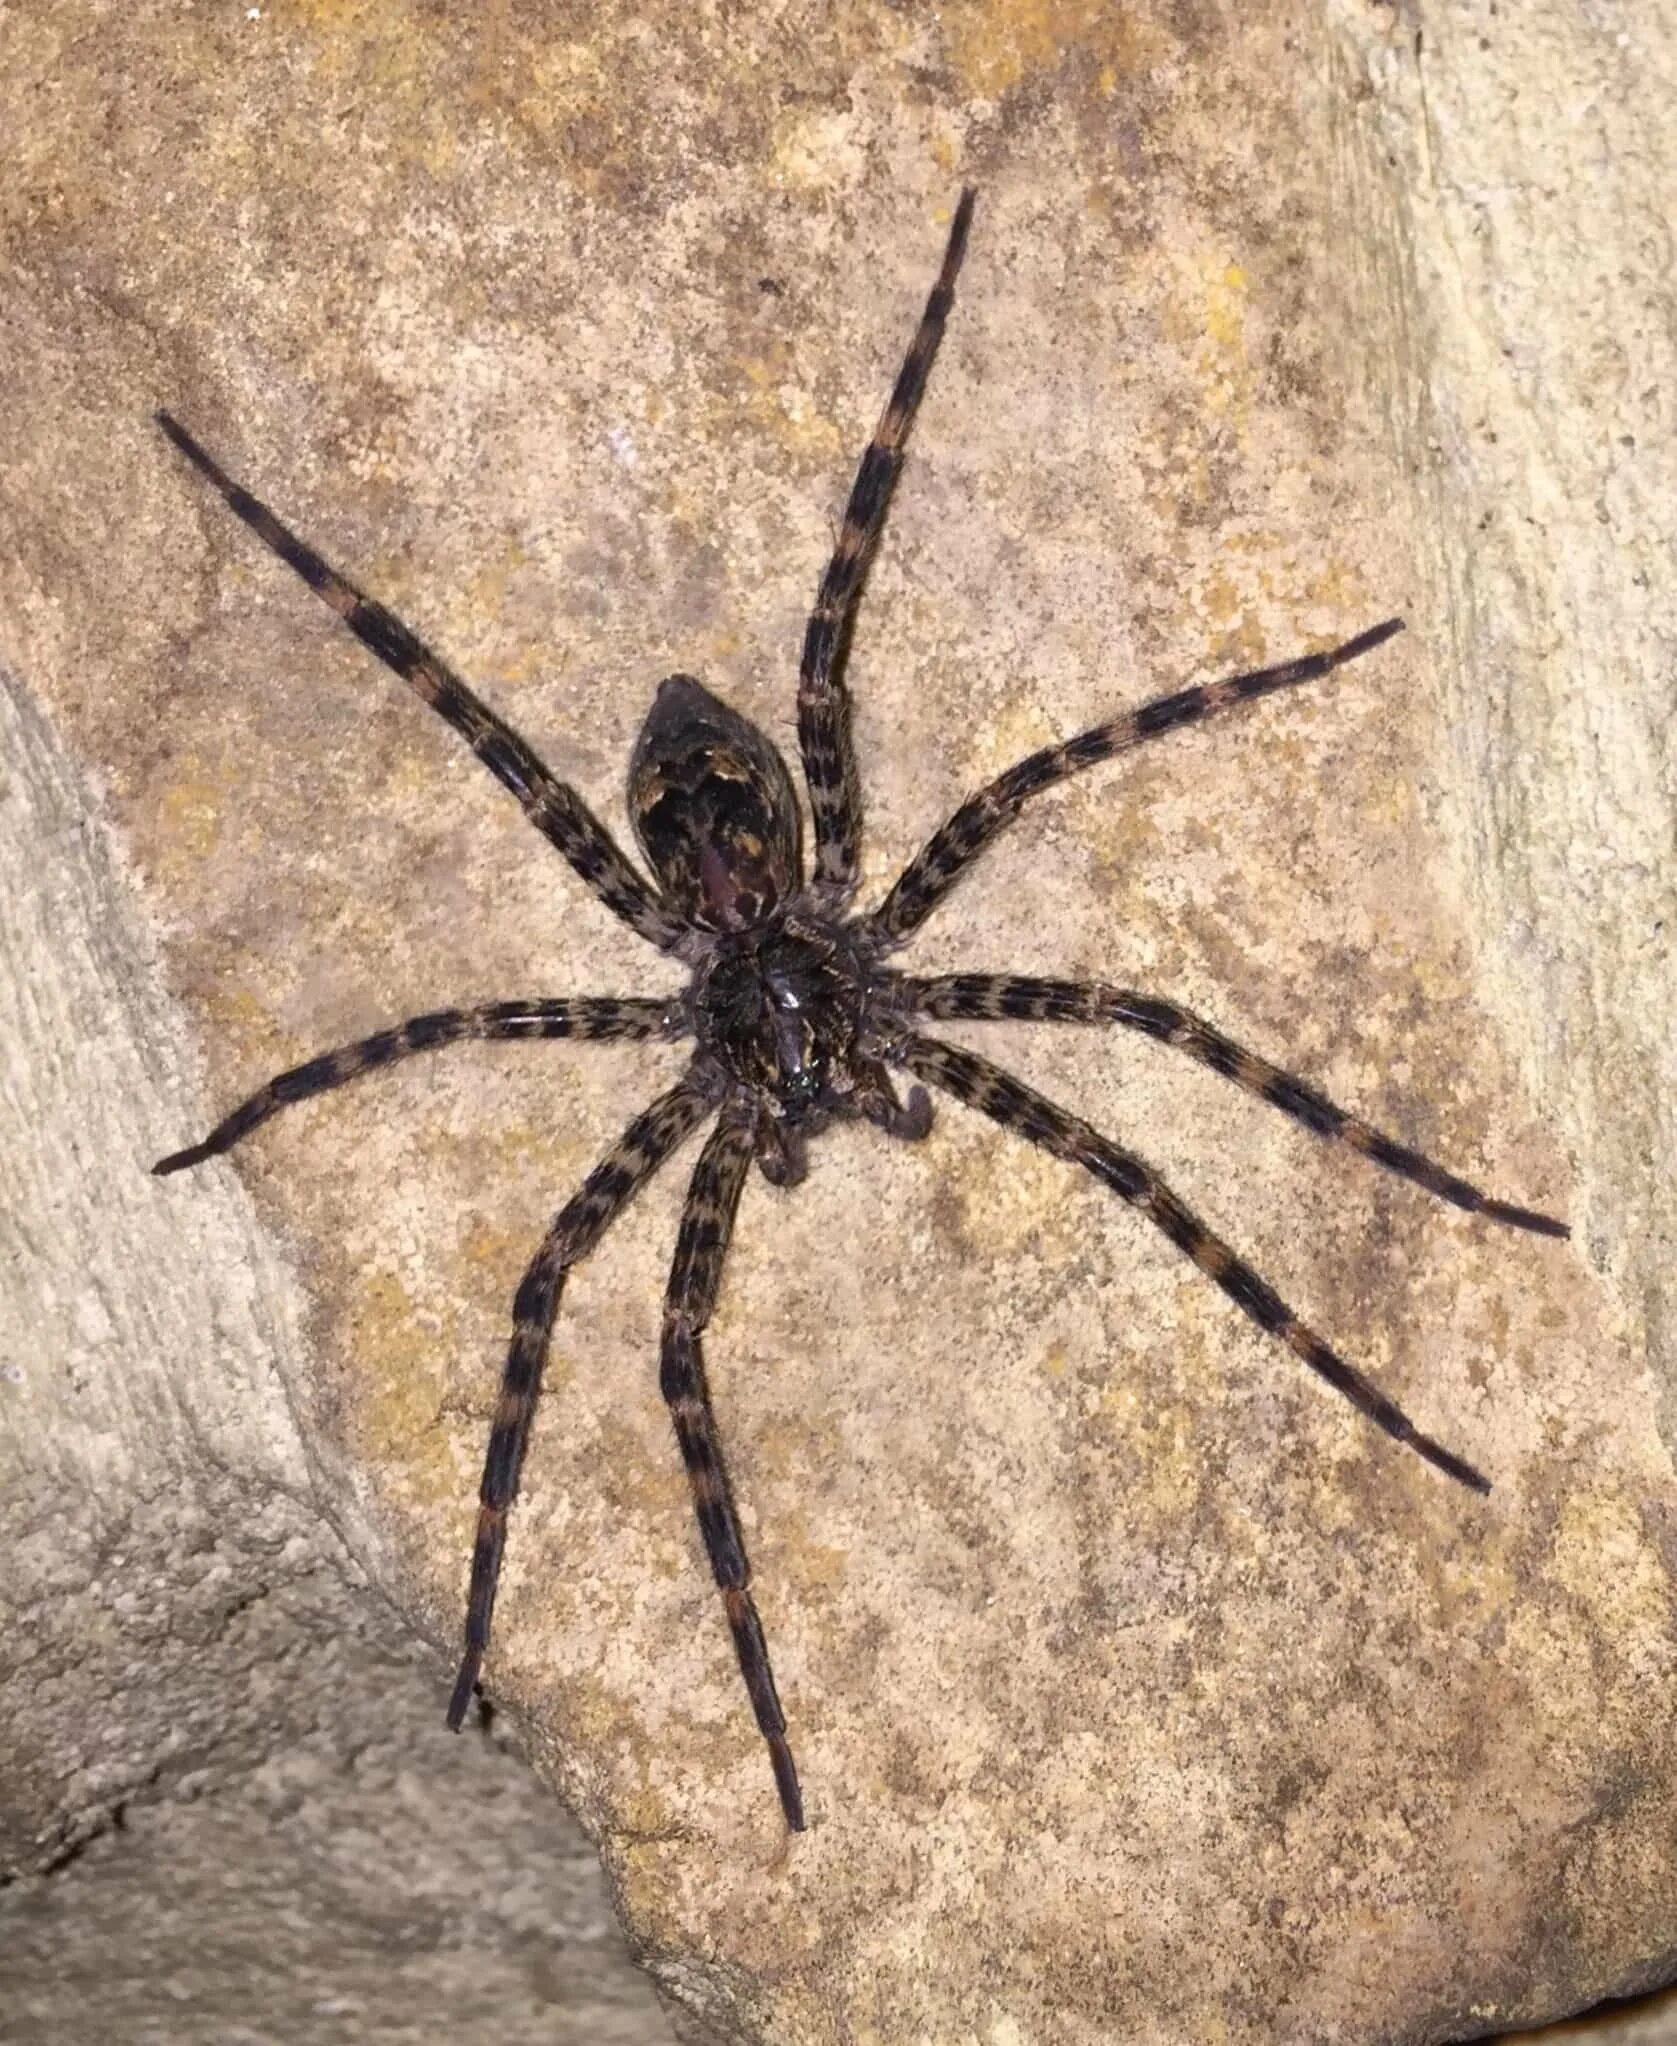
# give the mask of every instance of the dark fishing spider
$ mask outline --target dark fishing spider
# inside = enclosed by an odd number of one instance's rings
[[[628,808],[656,882],[646,880],[575,793],[388,610],[360,593],[241,487],[165,412],[157,422],[249,527],[293,568],[363,642],[456,729],[596,894],[644,939],[688,964],[692,980],[681,998],[539,998],[422,1015],[277,1076],[195,1144],[153,1167],[166,1175],[225,1151],[282,1107],[412,1053],[468,1038],[695,1039],[687,1073],[633,1122],[553,1221],[516,1292],[513,1332],[483,1476],[462,1661],[446,1717],[458,1730],[479,1680],[511,1507],[563,1282],[633,1195],[699,1124],[718,1115],[690,1184],[664,1309],[660,1373],[708,1553],[789,1828],[804,1827],[802,1800],[707,1391],[700,1339],[713,1311],[736,1204],[751,1160],[779,1187],[803,1176],[806,1139],[836,1116],[863,1115],[891,1136],[920,1140],[932,1125],[927,1081],[1097,1178],[1148,1218],[1246,1313],[1389,1434],[1467,1488],[1489,1490],[1481,1473],[1428,1435],[1312,1330],[1142,1162],[986,1060],[912,1029],[915,1020],[1016,1018],[1121,1025],[1170,1043],[1296,1118],[1464,1209],[1550,1237],[1569,1234],[1562,1222],[1488,1197],[1170,1002],[1112,986],[983,973],[910,978],[884,964],[1033,796],[1124,749],[1277,690],[1314,680],[1379,646],[1402,628],[1393,618],[1328,651],[1164,696],[1024,759],[965,802],[924,845],[874,912],[852,916],[862,816],[842,666],[857,603],[953,298],[975,200],[965,189],[955,212],[939,275],[853,488],[802,644],[797,727],[816,840],[813,877],[805,879],[798,798],[770,738],[685,674],[662,682],[630,760]],[[916,1080],[899,1099],[893,1067]]]

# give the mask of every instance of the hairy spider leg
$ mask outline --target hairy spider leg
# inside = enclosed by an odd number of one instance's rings
[[[1316,680],[1377,647],[1403,629],[1402,619],[1389,619],[1335,648],[1173,693],[1027,756],[963,803],[915,856],[864,928],[880,943],[897,944],[908,938],[969,866],[1015,819],[1027,800],[1061,781],[1142,742],[1282,689]]]
[[[672,1004],[647,998],[577,997],[507,1001],[419,1015],[353,1043],[338,1047],[275,1076],[221,1120],[204,1140],[159,1160],[151,1169],[158,1177],[171,1174],[224,1153],[282,1108],[337,1087],[363,1073],[424,1051],[466,1040],[523,1040],[576,1038],[580,1040],[646,1039],[666,1034],[671,1025]]]
[[[834,551],[822,579],[803,642],[798,689],[798,730],[815,831],[815,883],[837,901],[857,885],[862,814],[847,693],[842,678],[844,652],[862,587],[903,464],[905,445],[954,300],[955,281],[964,255],[976,194],[967,186],[955,210],[940,271],[882,416],[857,470]]]
[[[1033,1020],[1124,1025],[1171,1045],[1275,1106],[1319,1136],[1341,1143],[1458,1207],[1496,1222],[1553,1237],[1569,1237],[1569,1225],[1552,1217],[1490,1197],[1414,1149],[1401,1144],[1335,1104],[1305,1082],[1229,1039],[1197,1016],[1173,1003],[1105,984],[999,974],[965,973],[900,981],[899,988],[915,1015],[940,1020]]]
[[[1489,1492],[1489,1482],[1478,1470],[1417,1428],[1399,1406],[1302,1322],[1263,1279],[1190,1212],[1156,1173],[1083,1122],[986,1060],[951,1045],[924,1038],[908,1038],[896,1055],[920,1078],[944,1090],[1047,1151],[1089,1171],[1106,1186],[1144,1214],[1261,1328],[1281,1339],[1309,1367],[1387,1433],[1448,1476],[1478,1493]]]
[[[664,951],[679,947],[685,927],[664,905],[574,789],[554,776],[527,743],[486,705],[388,609],[362,594],[280,521],[267,507],[236,483],[170,414],[160,410],[155,416],[162,431],[217,489],[234,513],[301,577],[376,656],[465,738],[478,757],[519,802],[529,818],[601,900],[639,934]]]
[[[472,1560],[464,1653],[448,1708],[447,1724],[458,1731],[470,1703],[488,1641],[509,1510],[516,1493],[531,1420],[563,1286],[570,1268],[589,1253],[622,1209],[679,1145],[716,1108],[716,1090],[690,1070],[688,1074],[635,1119],[554,1220],[525,1273],[515,1297],[513,1330],[485,1462]]]
[[[898,1099],[889,1074],[881,1063],[863,1065],[853,1098],[860,1113],[889,1136],[907,1141],[922,1142],[930,1133],[933,1122],[933,1108],[927,1089],[917,1084],[909,1089],[905,1100]]]
[[[710,1401],[700,1339],[714,1309],[736,1208],[755,1148],[749,1111],[726,1111],[706,1143],[690,1183],[665,1302],[659,1377],[691,1486],[696,1515],[717,1586],[721,1592],[740,1667],[771,1762],[787,1826],[792,1832],[805,1829],[801,1794],[761,1622],[749,1589],[750,1571]]]

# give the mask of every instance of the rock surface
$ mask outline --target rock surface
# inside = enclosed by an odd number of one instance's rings
[[[247,1737],[167,1760],[73,1859],[0,1892],[0,2034],[10,2046],[268,2046],[408,2046],[453,2036],[531,2046],[669,2046],[673,2036],[651,1982],[625,1952],[591,1845],[502,1740],[452,1740],[438,1721],[433,1675],[392,1644],[393,1622],[324,1571],[291,1578],[226,1622],[221,1638],[282,1702]]]
[[[157,1148],[159,1075],[169,1062],[158,966],[85,784],[22,691],[0,676],[0,754],[7,766],[0,830],[8,1206],[0,1229],[8,1281],[0,1392],[7,1402],[0,1522],[11,1567],[0,1587],[0,1672],[7,1736],[0,1778],[0,2036],[11,2046],[216,2046],[283,2039],[290,2046],[433,2040],[453,2028],[519,2045],[666,2046],[672,2035],[649,1980],[623,1949],[592,1848],[501,1737],[453,1740],[441,1726],[435,1675],[405,1620],[368,1590],[308,1498],[307,1464],[273,1367],[297,1356],[290,1290],[230,1179],[190,1233],[161,1228],[151,1204],[125,1199],[115,1170]]]
[[[680,1059],[672,1050],[480,1047],[417,1061],[276,1122],[227,1165],[160,1186],[140,1170],[284,1063],[406,1013],[488,996],[663,990],[671,974],[591,902],[473,762],[193,480],[148,423],[165,402],[296,526],[436,643],[614,821],[621,769],[657,677],[690,667],[789,744],[794,649],[841,494],[909,331],[959,182],[982,191],[968,270],[852,657],[875,891],[969,786],[1033,745],[1163,690],[1407,614],[1407,637],[1323,687],[1166,741],[1039,804],[909,954],[912,964],[1086,973],[1171,995],[1499,1193],[1570,1215],[1569,1246],[1494,1232],[1333,1152],[1163,1048],[1013,1025],[963,1033],[1136,1146],[1324,1332],[1497,1481],[1481,1504],[1367,1430],[1111,1198],[948,1106],[923,1148],[836,1132],[795,1197],[747,1188],[711,1368],[813,1826],[785,1853],[649,1362],[684,1170],[673,1167],[580,1274],[567,1298],[512,1538],[489,1680],[539,1770],[599,1837],[628,1927],[660,1979],[723,2038],[787,2041],[1444,2040],[1563,2010],[1672,1970],[1673,1675],[1671,745],[1669,138],[1656,110],[1677,34],[1656,8],[1623,46],[1561,8],[1456,10],[1443,33],[1383,6],[779,10],[451,10],[385,0],[196,16],[48,3],[11,22],[0,131],[23,139],[3,226],[11,456],[0,494],[0,640],[26,745],[74,764],[57,819],[20,842],[9,995],[8,1150],[32,1161],[7,1248],[27,1287],[0,1394],[17,1415],[5,1500],[27,1664],[5,1672],[12,1865],[64,1850],[238,1684],[190,1628],[219,1580],[191,1566],[195,1514],[237,1600],[322,1522],[446,1667],[508,1298],[551,1208]],[[159,1558],[148,1615],[99,1604],[128,1524]],[[103,911],[134,888],[151,927],[128,939]]]

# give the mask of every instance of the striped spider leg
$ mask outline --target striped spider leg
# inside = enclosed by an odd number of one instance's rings
[[[734,1640],[738,1661],[770,1759],[786,1823],[791,1832],[805,1828],[802,1798],[761,1623],[749,1589],[749,1565],[712,1411],[700,1339],[714,1309],[737,1205],[755,1150],[751,1105],[742,1098],[724,1111],[696,1166],[683,1214],[664,1308],[660,1379],[690,1482],[699,1527]]]
[[[514,1299],[514,1326],[486,1457],[471,1568],[464,1652],[447,1712],[447,1724],[458,1731],[471,1701],[488,1641],[504,1546],[507,1516],[514,1498],[562,1290],[570,1269],[591,1251],[620,1212],[687,1136],[714,1112],[718,1096],[711,1073],[696,1065],[635,1119],[554,1220],[525,1272]]]
[[[1141,1211],[1260,1327],[1286,1343],[1300,1359],[1381,1428],[1451,1478],[1479,1493],[1489,1492],[1489,1481],[1473,1466],[1419,1429],[1368,1377],[1344,1360],[1314,1331],[1297,1318],[1275,1291],[1192,1213],[1153,1170],[1076,1117],[983,1058],[941,1041],[911,1037],[899,1047],[898,1057],[910,1071],[1054,1155],[1086,1169],[1121,1198]]]
[[[156,1176],[166,1176],[223,1153],[284,1107],[338,1087],[354,1077],[424,1051],[466,1040],[529,1040],[575,1038],[587,1041],[646,1039],[671,1035],[679,1025],[679,1006],[649,998],[581,997],[502,1002],[419,1015],[358,1041],[333,1049],[274,1077],[220,1121],[203,1140],[159,1160],[151,1169]]]
[[[714,1108],[714,1090],[689,1074],[634,1121],[555,1219],[524,1276],[514,1303],[514,1327],[486,1458],[471,1571],[465,1649],[448,1711],[448,1723],[458,1730],[476,1684],[487,1643],[508,1518],[564,1281],[569,1269],[593,1248],[612,1221],[669,1154]],[[671,1035],[671,1004],[653,999],[575,998],[496,1004],[424,1015],[317,1057],[274,1078],[225,1117],[203,1141],[157,1161],[153,1173],[163,1177],[221,1154],[281,1109],[409,1055],[463,1039],[644,1039]]]
[[[947,1020],[1041,1020],[1121,1024],[1172,1045],[1285,1112],[1321,1138],[1341,1143],[1468,1212],[1537,1234],[1565,1238],[1570,1230],[1555,1218],[1489,1197],[1456,1175],[1340,1108],[1311,1086],[1246,1049],[1179,1006],[1117,987],[1032,977],[967,973],[898,981],[895,991],[910,1016]],[[1392,1436],[1452,1477],[1478,1491],[1490,1490],[1482,1474],[1415,1428],[1404,1413],[1292,1312],[1267,1283],[1191,1213],[1151,1169],[989,1062],[938,1042],[913,1039],[902,1056],[911,1070],[1052,1153],[1084,1167],[1142,1212],[1263,1329],[1284,1341],[1305,1363]]]
[[[851,729],[851,713],[841,669],[862,586],[903,465],[906,443],[954,301],[954,286],[965,252],[976,193],[964,188],[955,210],[940,270],[882,416],[858,466],[834,551],[823,576],[803,644],[797,697],[799,738],[815,831],[815,884],[830,906],[837,908],[856,887],[861,839],[861,806]]]
[[[1320,679],[1338,667],[1378,647],[1404,628],[1402,619],[1386,620],[1336,647],[1164,696],[1027,756],[965,801],[921,848],[868,921],[869,934],[886,946],[900,945],[915,931],[977,857],[1014,821],[1028,800],[1066,779],[1139,744],[1279,690]]]
[[[278,519],[270,509],[232,480],[190,433],[165,410],[154,415],[161,430],[218,491],[233,512],[337,614],[356,637],[462,736],[489,770],[515,796],[534,825],[552,843],[599,898],[640,935],[663,950],[679,950],[686,933],[572,787],[556,778],[527,744],[387,608],[364,595]]]
[[[363,596],[218,465],[179,423],[162,413],[158,423],[245,522],[467,741],[598,894],[642,935],[701,966],[714,965],[716,909],[729,928],[761,917],[802,875],[792,784],[772,744],[687,678],[671,678],[660,690],[630,767],[634,822],[664,889],[649,887],[571,790],[554,779],[525,743],[389,611]],[[762,1098],[729,1085],[728,1061],[701,1054],[686,1077],[637,1118],[556,1217],[527,1269],[514,1300],[514,1326],[485,1460],[470,1573],[464,1647],[446,1718],[458,1730],[476,1689],[489,1640],[507,1527],[565,1279],[662,1163],[730,1091],[735,1102],[703,1153],[684,1212],[666,1314],[660,1379],[695,1496],[695,1507],[789,1829],[804,1827],[802,1800],[705,1385],[699,1337],[714,1308],[726,1242],[744,1171],[754,1156],[769,1176],[799,1147]],[[414,1054],[468,1039],[648,1039],[699,1034],[728,1040],[727,1019],[698,1018],[688,998],[537,998],[424,1014],[281,1072],[224,1117],[202,1141],[162,1158],[152,1170],[164,1177],[225,1153],[282,1109]],[[870,1065],[865,1112],[880,1119],[889,1083]],[[742,792],[758,783],[768,791],[760,813]],[[718,992],[716,1006],[731,1015],[733,999]],[[749,834],[760,823],[768,848]]]
[[[1503,1224],[1554,1237],[1569,1237],[1568,1225],[1546,1215],[1487,1196],[1466,1181],[1339,1107],[1304,1081],[1232,1041],[1202,1019],[1174,1003],[1105,984],[1000,974],[961,973],[898,983],[915,1016],[947,1020],[1035,1020],[1120,1025],[1167,1043],[1280,1109],[1320,1137],[1342,1143],[1457,1207]]]
[[[1401,1410],[1294,1315],[1266,1283],[1190,1213],[1152,1170],[994,1065],[932,1039],[907,1039],[893,1055],[912,1072],[1070,1162],[1081,1164],[1145,1213],[1264,1330],[1280,1336],[1308,1365],[1387,1431],[1458,1481],[1484,1492],[1489,1482],[1470,1465],[1416,1429]],[[892,981],[898,1015],[950,1020],[1002,1018],[1120,1023],[1168,1042],[1276,1105],[1322,1137],[1338,1140],[1471,1213],[1535,1233],[1566,1238],[1567,1224],[1492,1197],[1335,1105],[1301,1080],[1244,1049],[1180,1007],[1130,990],[1029,977],[969,974]],[[1059,782],[1144,742],[1285,688],[1316,680],[1384,643],[1403,628],[1392,618],[1333,648],[1167,695],[1025,757],[962,804],[921,849],[862,928],[884,949],[903,944],[1030,799]]]

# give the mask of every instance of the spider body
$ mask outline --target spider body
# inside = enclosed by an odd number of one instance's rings
[[[952,298],[975,200],[967,190],[956,209],[941,268],[873,439],[864,454],[802,644],[797,729],[814,837],[807,874],[793,777],[768,736],[688,675],[661,684],[631,756],[627,806],[654,879],[642,875],[573,789],[395,616],[351,584],[239,484],[167,413],[156,415],[164,432],[241,518],[421,700],[451,724],[585,883],[640,936],[688,964],[690,985],[680,998],[539,996],[421,1015],[276,1076],[196,1143],[152,1168],[166,1175],[225,1152],[282,1108],[404,1057],[467,1039],[691,1038],[694,1054],[684,1075],[636,1118],[555,1215],[522,1279],[484,1466],[470,1573],[464,1650],[447,1717],[458,1728],[477,1689],[513,1501],[564,1280],[646,1181],[706,1121],[713,1123],[690,1182],[665,1300],[658,1379],[690,1481],[695,1515],[789,1828],[803,1827],[803,1804],[708,1392],[700,1339],[716,1303],[735,1207],[752,1160],[779,1186],[801,1178],[807,1140],[836,1116],[863,1116],[894,1138],[927,1135],[931,1085],[1092,1176],[1174,1243],[1245,1314],[1395,1440],[1468,1489],[1489,1489],[1479,1471],[1428,1434],[1308,1325],[1140,1159],[983,1058],[921,1031],[923,1022],[1009,1018],[1129,1029],[1167,1043],[1276,1107],[1319,1138],[1359,1153],[1465,1211],[1542,1235],[1566,1236],[1562,1222],[1490,1197],[1168,1000],[1122,987],[981,971],[916,979],[886,963],[1027,803],[1065,779],[1138,745],[1324,675],[1385,643],[1401,626],[1392,619],[1322,652],[1160,696],[1022,760],[963,803],[929,839],[873,912],[854,913],[862,816],[841,658]]]
[[[756,1097],[778,1122],[806,1132],[850,1106],[872,1063],[866,1059],[868,968],[860,949],[840,925],[794,906],[751,929],[718,941],[696,979],[693,994],[693,1034],[734,1086]]]
[[[662,682],[632,756],[627,799],[640,843],[665,890],[694,927],[681,949],[694,971],[683,1012],[704,1066],[720,1090],[737,1096],[750,1111],[757,1162],[774,1184],[790,1184],[803,1175],[805,1140],[838,1114],[870,1113],[891,1120],[897,1104],[882,1063],[885,1004],[869,999],[879,992],[878,947],[803,888],[800,822],[791,774],[769,737],[691,676],[675,675]]]

